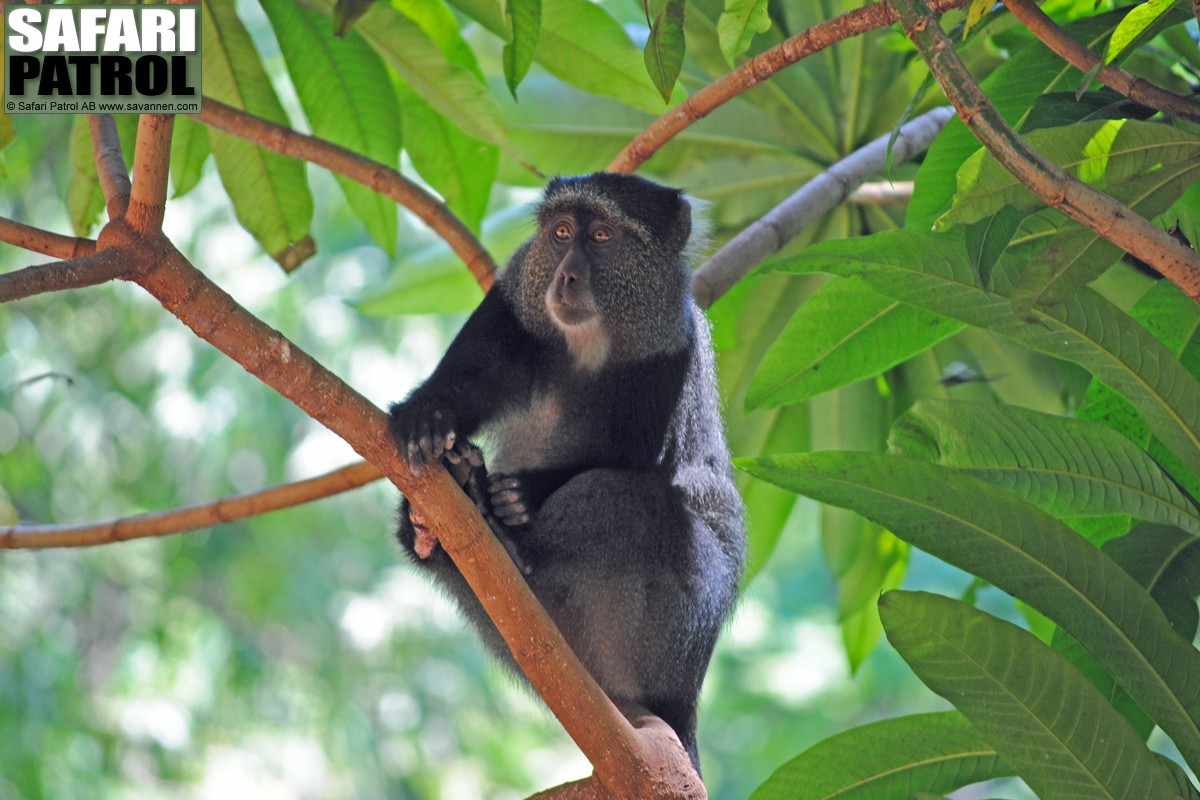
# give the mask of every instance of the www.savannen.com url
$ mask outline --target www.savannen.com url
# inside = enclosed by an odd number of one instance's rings
[[[51,100],[39,101],[10,101],[5,104],[7,111],[42,112],[111,113],[158,113],[197,114],[201,112],[200,102],[194,101],[162,102],[111,101],[77,100],[73,101]]]

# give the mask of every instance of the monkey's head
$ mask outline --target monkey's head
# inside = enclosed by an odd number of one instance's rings
[[[537,213],[538,232],[515,253],[501,283],[526,329],[547,339],[562,338],[579,366],[594,371],[608,363],[636,360],[681,349],[687,340],[689,275],[684,253],[692,230],[691,208],[680,190],[667,188],[635,176],[611,173],[597,173],[585,176],[552,179]]]

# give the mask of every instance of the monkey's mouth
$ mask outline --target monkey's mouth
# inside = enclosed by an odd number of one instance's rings
[[[591,298],[581,298],[578,292],[572,290],[572,286],[555,285],[547,292],[546,303],[547,309],[553,319],[562,325],[571,327],[583,325],[596,320],[599,315],[599,310]]]

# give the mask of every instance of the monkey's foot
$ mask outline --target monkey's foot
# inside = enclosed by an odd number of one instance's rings
[[[532,510],[523,485],[519,478],[501,475],[491,476],[488,486],[492,511],[503,524],[510,527],[517,527],[527,524],[530,520]]]
[[[409,520],[412,525],[414,533],[413,550],[420,559],[427,559],[432,556],[439,544],[437,537],[427,526],[423,515],[410,503],[408,512]]]
[[[457,437],[453,416],[449,413],[419,405],[400,403],[392,406],[389,419],[390,430],[402,457],[414,473],[421,474],[426,467],[439,461],[457,448]]]

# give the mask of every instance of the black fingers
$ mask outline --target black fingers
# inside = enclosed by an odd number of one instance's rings
[[[428,466],[436,463],[454,449],[457,439],[453,417],[450,413],[419,404],[400,403],[392,406],[390,417],[390,429],[402,457],[411,470],[419,474]]]
[[[488,487],[493,514],[507,526],[515,527],[527,524],[530,520],[531,510],[523,486],[518,478],[500,475],[491,476]]]

